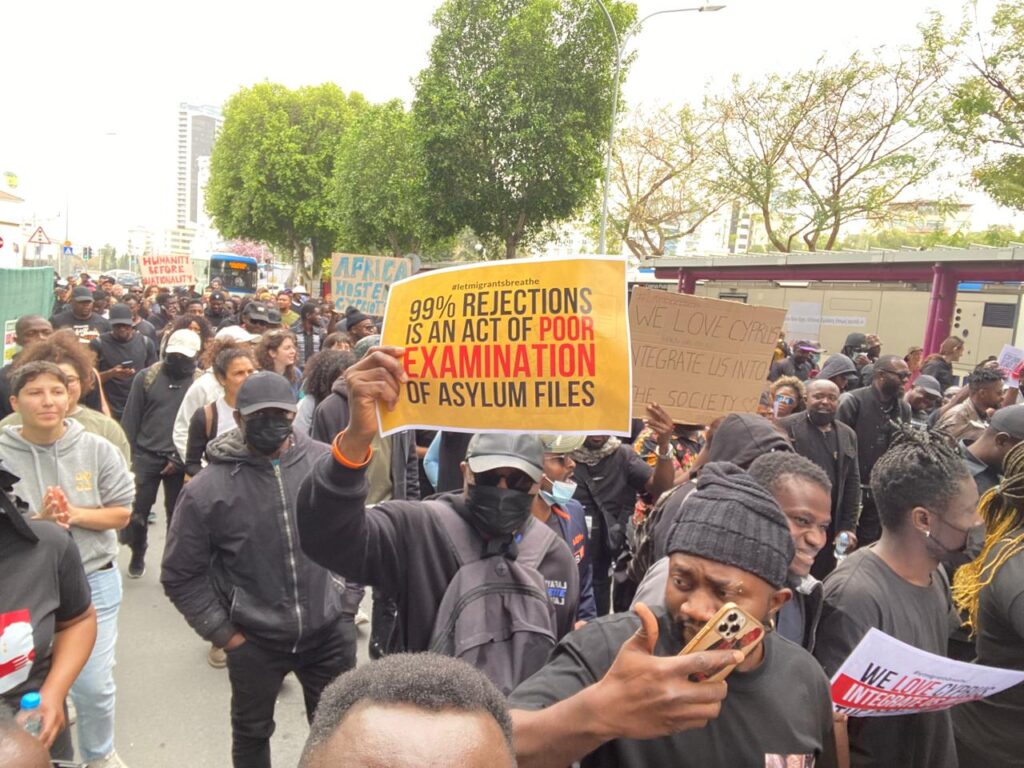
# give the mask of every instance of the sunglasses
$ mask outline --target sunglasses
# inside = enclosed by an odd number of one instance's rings
[[[533,489],[534,481],[530,476],[518,470],[512,469],[497,469],[474,474],[474,478],[477,485],[489,487],[497,487],[503,478],[508,488],[527,493]]]
[[[775,401],[777,403],[787,405],[794,405],[796,401],[792,396],[782,395],[781,394],[776,396]]]

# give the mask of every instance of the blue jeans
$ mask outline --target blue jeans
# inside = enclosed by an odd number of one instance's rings
[[[88,576],[93,602],[97,615],[97,637],[92,653],[71,689],[71,697],[76,707],[78,741],[82,760],[86,763],[106,757],[114,750],[115,690],[113,671],[115,662],[114,651],[117,638],[117,617],[122,598],[122,581],[119,569],[115,567],[94,572]]]

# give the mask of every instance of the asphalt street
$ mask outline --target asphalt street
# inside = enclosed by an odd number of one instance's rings
[[[213,669],[207,662],[208,645],[195,633],[166,598],[159,582],[159,566],[166,538],[162,496],[156,505],[159,521],[151,526],[146,575],[136,581],[125,576],[131,551],[124,546],[118,560],[124,580],[124,597],[120,612],[115,675],[117,685],[116,748],[128,768],[224,768],[230,765],[229,683],[226,669]],[[308,732],[300,686],[292,674],[287,676],[276,706],[276,730],[272,739],[273,765],[280,768],[295,768]],[[358,663],[367,663],[368,624],[359,628]],[[369,608],[369,595],[364,610]]]

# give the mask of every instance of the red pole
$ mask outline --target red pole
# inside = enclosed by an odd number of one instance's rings
[[[922,344],[925,356],[937,351],[939,344],[935,339],[935,329],[941,293],[941,281],[945,268],[940,264],[934,264],[933,269],[932,285],[925,328],[925,336]]]
[[[680,285],[680,292],[682,293],[691,295],[695,293],[696,283],[696,277],[691,271],[681,270]]]

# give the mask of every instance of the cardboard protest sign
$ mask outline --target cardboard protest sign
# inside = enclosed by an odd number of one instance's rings
[[[411,261],[402,258],[335,253],[332,257],[331,291],[336,310],[342,314],[351,305],[370,315],[381,316],[385,312],[389,287],[394,283],[407,278],[411,275]]]
[[[196,281],[190,257],[186,255],[148,255],[140,257],[139,263],[140,272],[143,285],[157,285],[170,287],[194,285]]]
[[[9,365],[18,351],[19,347],[16,341],[16,319],[6,320],[4,327],[3,352],[2,365]]]
[[[786,310],[635,287],[632,294],[629,309],[633,367],[633,415],[643,417],[647,403],[659,403],[678,424],[707,424],[722,415],[735,412],[755,412],[766,381],[775,346],[786,314]]]
[[[1024,682],[1024,671],[1001,669],[956,661],[923,651],[900,641],[872,627],[833,677],[831,687],[834,710],[853,716],[872,717],[908,714],[946,709],[969,701],[982,699]]]
[[[490,262],[427,272],[391,285],[381,343],[405,348],[404,368],[409,378],[396,410],[378,412],[382,435],[409,427],[470,432],[501,431],[518,432],[630,434],[629,330],[626,313],[626,263],[620,259],[596,257]]]

